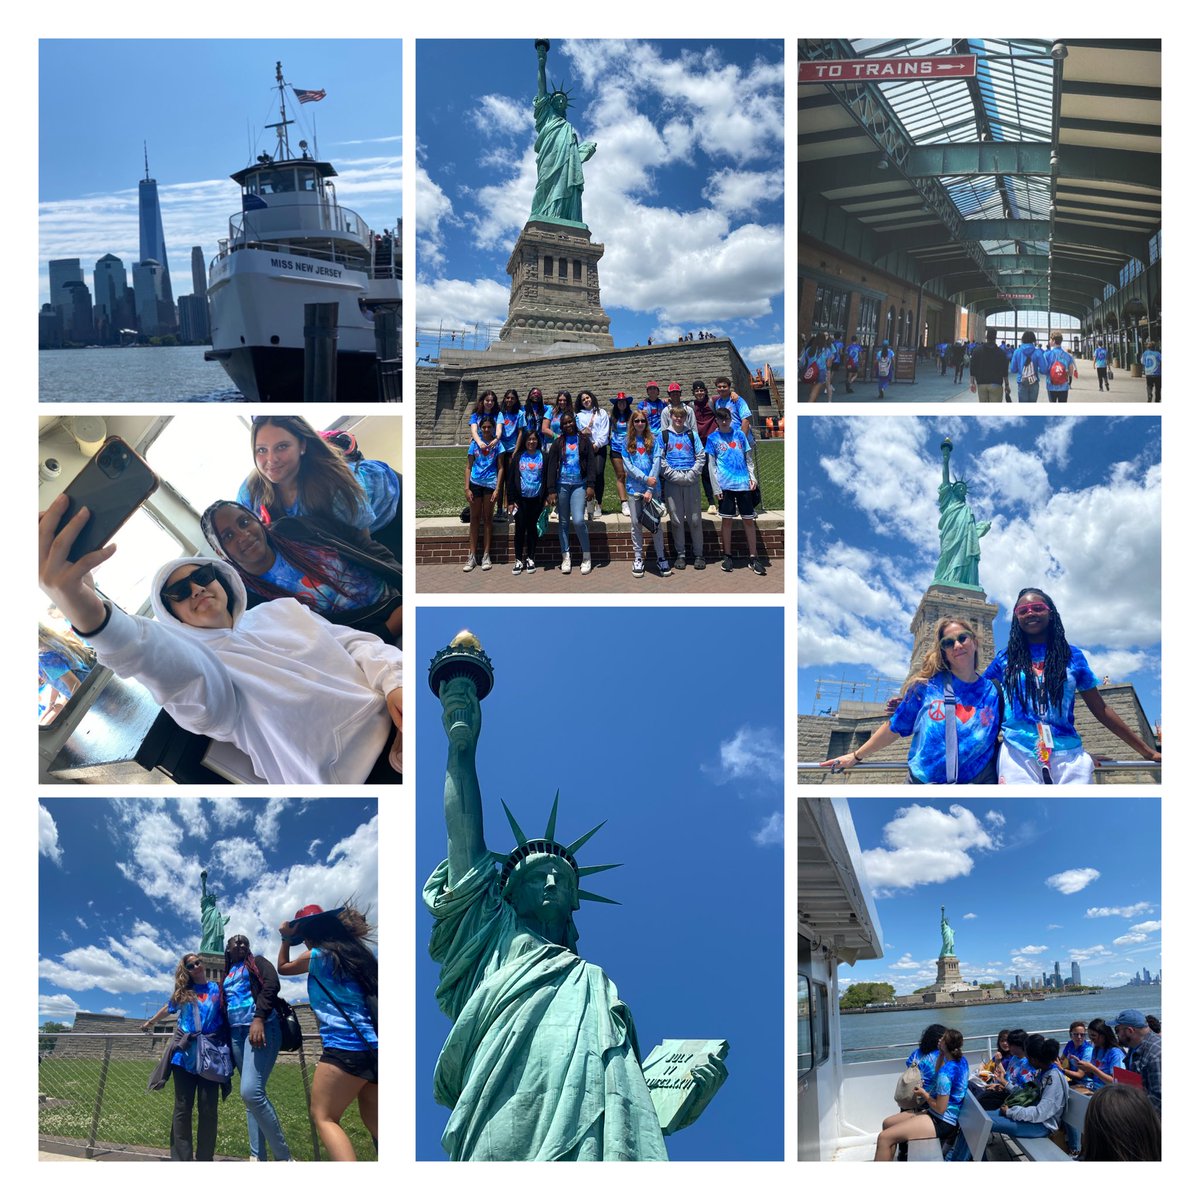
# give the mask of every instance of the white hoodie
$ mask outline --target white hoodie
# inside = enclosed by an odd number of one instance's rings
[[[371,634],[331,623],[291,598],[269,601],[247,611],[244,585],[231,566],[207,557],[178,558],[159,569],[153,584],[152,601],[157,620],[127,614],[115,606],[103,631],[89,638],[100,661],[120,676],[136,678],[183,728],[233,744],[250,756],[257,773],[271,784],[362,783],[370,773],[393,728],[384,697],[402,684],[402,652]],[[200,629],[183,624],[163,603],[160,593],[165,580],[182,565],[215,564],[222,584],[234,599],[232,629]]]

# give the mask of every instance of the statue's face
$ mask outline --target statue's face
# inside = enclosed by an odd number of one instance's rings
[[[964,481],[959,481],[952,484],[952,492],[957,499],[965,501],[968,493],[968,486]]]
[[[568,101],[566,96],[561,93],[556,93],[551,96],[550,103],[555,113],[559,116],[564,116],[568,106]]]
[[[572,911],[578,906],[576,897],[577,885],[573,871],[567,862],[554,855],[532,855],[520,868],[510,892],[510,901],[520,917],[549,931],[564,929]]]

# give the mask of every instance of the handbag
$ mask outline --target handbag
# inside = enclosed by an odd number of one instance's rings
[[[639,522],[652,534],[656,533],[659,529],[665,510],[662,504],[656,498],[652,497],[641,502],[639,514]]]
[[[232,1050],[227,1036],[223,1039],[218,1035],[211,1035],[200,1032],[202,1023],[198,1004],[193,1001],[191,1005],[197,1031],[194,1035],[196,1047],[196,1074],[203,1079],[224,1084],[231,1080],[233,1073]]]
[[[280,995],[276,995],[274,1010],[279,1017],[281,1032],[280,1051],[295,1051],[300,1048],[303,1038],[301,1027],[293,1006]]]
[[[903,1111],[915,1111],[919,1108],[921,1103],[915,1094],[915,1089],[922,1085],[922,1077],[918,1066],[914,1063],[902,1072],[897,1082],[894,1093],[895,1104]]]

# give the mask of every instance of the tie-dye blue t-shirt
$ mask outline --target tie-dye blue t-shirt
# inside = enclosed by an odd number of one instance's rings
[[[902,736],[912,736],[907,763],[915,779],[926,784],[947,783],[944,686],[946,675],[940,674],[923,683],[914,685],[902,698],[889,723],[891,730]],[[984,771],[994,751],[1000,725],[1000,703],[997,685],[982,677],[971,684],[954,678],[958,759],[957,782],[968,782]]]
[[[330,957],[315,946],[310,952],[308,967],[308,995],[311,1006],[318,1019],[322,1044],[327,1049],[361,1051],[378,1047],[377,1035],[372,1025],[361,987],[355,980],[342,978],[334,974]],[[345,1014],[337,1008],[338,1003]]]
[[[958,1059],[946,1059],[938,1071],[931,1094],[935,1098],[945,1095],[949,1098],[945,1111],[940,1115],[940,1119],[948,1125],[957,1126],[959,1113],[968,1087],[969,1069],[965,1056]]]
[[[1081,649],[1069,645],[1070,656],[1060,704],[1053,707],[1042,683],[1046,650],[1044,643],[1029,643],[1029,651],[1035,678],[1026,684],[1027,698],[1011,694],[1010,689],[1005,688],[1005,709],[1003,731],[1005,739],[1029,754],[1036,754],[1038,742],[1037,722],[1042,721],[1050,726],[1055,750],[1079,749],[1083,744],[1074,726],[1074,702],[1077,693],[1096,688],[1098,683]],[[995,658],[983,675],[1002,687],[1007,655],[1006,647]]]

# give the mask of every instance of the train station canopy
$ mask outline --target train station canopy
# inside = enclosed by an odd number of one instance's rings
[[[1151,240],[1161,227],[1161,42],[1144,40],[854,39],[800,41],[798,121],[801,230],[890,271],[902,260],[939,293],[984,314],[1021,307],[1085,317],[1133,260],[1148,266]]]

